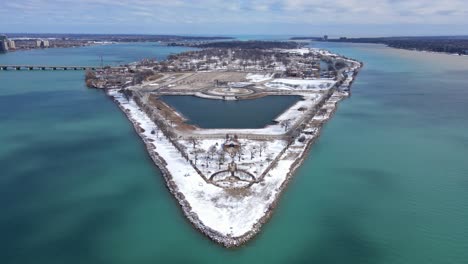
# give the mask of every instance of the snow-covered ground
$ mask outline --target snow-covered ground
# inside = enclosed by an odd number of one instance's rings
[[[306,111],[310,110],[318,103],[323,99],[323,93],[302,93],[303,100],[299,101],[274,119],[275,124],[267,125],[266,127],[257,129],[236,129],[236,134],[262,135],[273,136],[279,136],[285,134],[289,127],[291,127],[295,124],[300,121],[303,117]],[[232,134],[233,129],[197,129],[191,133],[202,135],[219,135]],[[286,122],[288,126],[285,127]]]
[[[139,133],[145,142],[154,146],[154,151],[165,161],[165,165],[178,189],[184,196],[191,208],[191,212],[185,213],[195,213],[204,226],[226,237],[239,237],[251,232],[268,211],[270,207],[275,201],[282,185],[287,178],[295,159],[290,159],[285,153],[274,168],[269,171],[261,183],[252,185],[244,195],[231,195],[228,191],[207,182],[181,154],[175,146],[160,132],[156,132],[158,129],[154,122],[143,112],[133,100],[127,101],[117,90],[108,90],[109,95],[114,97],[130,118],[134,120],[144,131]],[[276,152],[285,146],[283,142],[277,141],[270,144],[271,152]],[[246,167],[250,170],[256,169],[248,160],[250,156],[244,157]],[[206,140],[202,146],[207,147],[219,142]],[[268,155],[263,154],[261,159],[258,154],[257,160],[261,160]]]
[[[302,55],[310,53],[312,50],[308,48],[300,48],[298,49],[284,49],[283,52],[294,54],[298,54]]]
[[[197,135],[200,139],[194,140],[188,137],[178,138],[175,146],[138,105],[132,99],[128,100],[116,90],[108,90],[108,94],[112,96],[136,126],[138,133],[146,144],[148,151],[157,164],[166,175],[169,187],[182,206],[186,215],[200,230],[213,239],[228,246],[238,245],[252,237],[266,220],[274,207],[291,174],[300,164],[309,146],[319,134],[322,122],[328,120],[336,109],[336,103],[349,94],[342,91],[336,91],[329,97],[311,120],[303,118],[307,115],[310,119],[311,110],[325,99],[325,91],[336,83],[330,80],[277,79],[268,83],[273,88],[292,90],[281,92],[299,95],[303,98],[276,118],[276,123],[260,129],[199,129],[185,133],[191,136]],[[237,134],[241,145],[241,154],[232,158],[221,150],[225,139],[218,135]],[[232,187],[229,182],[235,179],[229,179],[228,165],[233,159],[237,165],[238,182],[242,184],[233,187],[248,186],[248,188],[240,189],[222,188],[218,186]],[[291,127],[299,124],[304,125],[305,129],[300,130],[298,135],[288,147],[286,139],[280,137]],[[260,82],[267,81],[267,76],[253,75],[250,80]],[[350,84],[353,77],[351,72],[345,72],[346,84]],[[349,60],[352,70],[359,66],[357,62]],[[213,184],[219,180],[222,184]]]
[[[282,140],[266,140],[262,141],[245,139],[240,139],[239,141],[241,145],[240,157],[236,156],[232,159],[227,153],[223,153],[222,148],[225,139],[204,139],[202,140],[196,140],[195,147],[192,141],[186,140],[181,140],[180,143],[186,147],[185,151],[193,162],[197,158],[197,166],[202,173],[204,178],[209,179],[212,174],[219,171],[228,169],[228,164],[233,160],[237,164],[237,168],[243,170],[247,171],[253,175],[255,179],[259,179],[261,175],[269,165],[287,145],[286,141]]]
[[[334,80],[320,79],[274,79],[264,85],[270,88],[285,89],[290,90],[292,89],[297,90],[309,90],[313,89],[318,90],[325,90],[329,89],[336,83]]]
[[[267,81],[273,78],[273,74],[256,74],[250,73],[246,75],[246,79],[247,79],[252,82],[257,83]]]

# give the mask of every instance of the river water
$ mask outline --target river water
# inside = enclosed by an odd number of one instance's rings
[[[160,174],[147,156],[144,146],[119,108],[100,91],[87,89],[83,84],[84,72],[0,71],[0,263],[247,263],[466,263],[468,256],[468,57],[463,57],[398,50],[376,45],[319,43],[315,45],[363,61],[365,65],[354,84],[352,97],[342,102],[334,118],[324,127],[321,137],[312,149],[310,155],[291,182],[271,220],[254,240],[240,249],[225,249],[215,244],[193,229],[168,191]],[[155,56],[161,59],[170,54],[184,49],[145,43],[66,49],[35,50],[0,55],[0,64],[100,64],[99,56],[104,56],[104,63],[117,64]]]

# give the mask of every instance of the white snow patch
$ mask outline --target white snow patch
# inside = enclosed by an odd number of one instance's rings
[[[247,195],[232,196],[224,189],[208,183],[204,180],[166,137],[161,133],[151,133],[158,129],[154,122],[143,112],[133,100],[127,101],[117,90],[110,90],[109,92],[125,110],[129,116],[138,122],[139,126],[145,130],[142,135],[145,140],[150,140],[156,148],[155,150],[167,163],[166,167],[170,172],[179,192],[184,194],[186,200],[192,208],[192,212],[196,213],[200,221],[206,226],[226,236],[238,237],[252,230],[254,225],[260,221],[276,198],[277,194],[287,175],[294,160],[280,160],[277,166],[271,170],[262,182],[251,186]],[[284,146],[284,142],[276,141],[271,145],[275,153]],[[206,145],[214,144],[207,140]]]
[[[286,89],[307,90],[313,89],[320,90],[324,90],[329,89],[336,83],[334,80],[324,79],[288,79],[282,78],[284,79],[275,79],[264,85],[270,88]]]
[[[252,82],[257,83],[267,81],[273,78],[273,74],[257,74],[249,73],[248,75],[247,73],[246,79],[247,79]]]

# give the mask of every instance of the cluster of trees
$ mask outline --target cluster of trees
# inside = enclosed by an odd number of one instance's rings
[[[85,74],[85,80],[87,87],[94,87],[94,83],[97,79],[96,73],[94,71],[88,70],[87,70]]]
[[[388,41],[384,43],[391,47],[397,48],[423,50],[428,51],[441,52],[454,53],[462,55],[463,54],[468,54],[468,40],[395,40],[393,41]]]
[[[139,70],[134,73],[133,78],[133,85],[140,84],[144,81],[149,77],[153,75],[154,75],[154,71],[145,69],[147,70]]]
[[[190,149],[184,149],[191,154],[193,164],[196,165],[201,159],[204,163],[203,166],[208,167],[212,162],[216,162],[219,170],[226,161],[228,156],[226,152],[221,145],[217,144],[217,143],[211,146],[207,149],[200,148],[201,141],[194,137],[190,137],[188,141],[189,141],[190,145]],[[253,160],[258,154],[261,158],[265,153],[268,145],[265,141],[258,144],[247,146],[241,144],[237,152],[234,153],[233,159],[239,162],[242,160],[244,155],[249,154],[250,160]],[[271,159],[270,154],[267,159]]]
[[[280,126],[286,131],[290,128],[292,121],[289,119],[285,120],[284,120],[280,122]]]
[[[317,65],[317,58],[314,58],[314,54],[310,53],[301,55],[262,49],[250,49],[232,48],[228,49],[224,48],[213,48],[211,49],[207,49],[182,53],[169,56],[167,61],[160,63],[154,68],[163,71],[194,70],[205,69],[213,66],[216,68],[220,66],[226,66],[229,64],[232,66],[237,66],[245,70],[248,67],[258,67],[262,69],[274,68],[277,65],[283,65],[286,67],[294,66],[295,63],[310,64],[311,67]]]
[[[147,100],[137,93],[135,93],[127,89],[121,89],[120,92],[128,99],[133,98],[137,104],[142,108],[155,123],[158,128],[149,132],[154,135],[159,139],[164,134],[173,143],[175,147],[179,149],[184,157],[195,165],[201,160],[204,162],[203,166],[208,167],[213,162],[217,163],[219,170],[227,160],[228,156],[222,145],[217,144],[211,145],[208,149],[200,148],[201,142],[197,137],[190,137],[188,140],[190,146],[185,146],[176,140],[176,133],[172,130],[172,125],[161,118],[161,115],[167,119],[167,114],[165,111],[159,112],[147,104]],[[265,154],[268,144],[265,140],[257,144],[240,144],[238,149],[232,158],[240,162],[246,154],[250,154],[250,160],[253,160],[258,154],[260,158]],[[290,120],[283,121],[286,131],[290,124]],[[272,161],[272,153],[267,153],[267,161]],[[191,154],[190,157],[187,153]]]
[[[227,48],[248,49],[272,49],[276,48],[283,49],[293,49],[298,48],[303,46],[303,44],[297,42],[285,41],[224,41],[220,42],[216,42],[196,43],[180,43],[180,45],[193,47],[200,48]]]
[[[92,41],[102,41],[125,42],[154,42],[161,41],[165,42],[182,41],[199,41],[220,40],[233,39],[232,37],[216,36],[193,36],[171,35],[160,35],[138,34],[85,34],[53,33],[11,33],[8,37],[14,38],[18,38],[45,39],[49,38],[53,39],[73,41],[81,41],[85,42]]]
[[[193,155],[193,162],[195,166],[200,159],[201,159],[205,162],[204,166],[208,167],[212,161],[216,161],[218,164],[218,168],[221,168],[221,166],[226,160],[226,152],[222,148],[222,146],[218,146],[218,144],[214,144],[207,149],[200,148],[201,141],[194,137],[190,137],[189,142],[191,146],[191,150],[187,150]]]
[[[362,43],[369,43],[384,44],[396,48],[420,50],[427,51],[440,52],[444,52],[460,54],[468,54],[468,37],[447,37],[442,36],[438,37],[391,37],[369,38],[347,38],[331,39],[325,40],[331,42],[339,42]],[[326,41],[321,39],[314,39],[320,41]]]
[[[249,67],[254,67],[262,69],[274,68],[275,66],[282,65],[286,67],[292,67],[299,63],[303,65],[316,66],[317,60],[312,53],[308,53],[300,55],[272,50],[270,48],[296,48],[301,46],[294,42],[277,42],[255,41],[241,42],[237,45],[235,41],[233,42],[222,42],[204,43],[207,45],[219,45],[219,47],[214,47],[201,50],[193,51],[170,55],[167,60],[158,62],[154,60],[149,60],[144,62],[140,62],[139,65],[151,66],[155,72],[173,72],[188,71],[207,70],[216,68],[229,66],[228,65],[245,69]],[[140,73],[137,71],[138,74],[144,76],[136,76],[135,83],[144,80],[146,72],[144,71]]]

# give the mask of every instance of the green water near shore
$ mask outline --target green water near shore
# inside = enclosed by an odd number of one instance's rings
[[[234,128],[238,129],[247,128],[261,128],[273,123],[274,119],[291,106],[298,101],[301,100],[301,96],[268,96],[256,99],[233,101],[229,101],[206,99],[193,96],[162,96],[161,99],[175,109],[188,119],[187,123],[196,125],[203,128]]]
[[[313,147],[309,157],[288,186],[272,218],[257,237],[242,248],[232,250],[224,249],[205,238],[185,220],[179,207],[166,189],[159,172],[152,164],[131,125],[113,102],[101,91],[85,89],[82,72],[0,72],[0,209],[0,263],[289,263],[466,263],[468,252],[468,58],[396,50],[377,45],[363,45],[319,43],[332,50],[362,61],[366,64],[354,84],[352,97],[342,102],[334,118],[325,126],[321,137]],[[117,63],[128,62],[147,56],[163,56],[177,51],[151,44],[126,44],[113,46],[19,52],[0,56],[0,63],[74,63],[99,64],[99,55],[105,51],[107,60]]]

